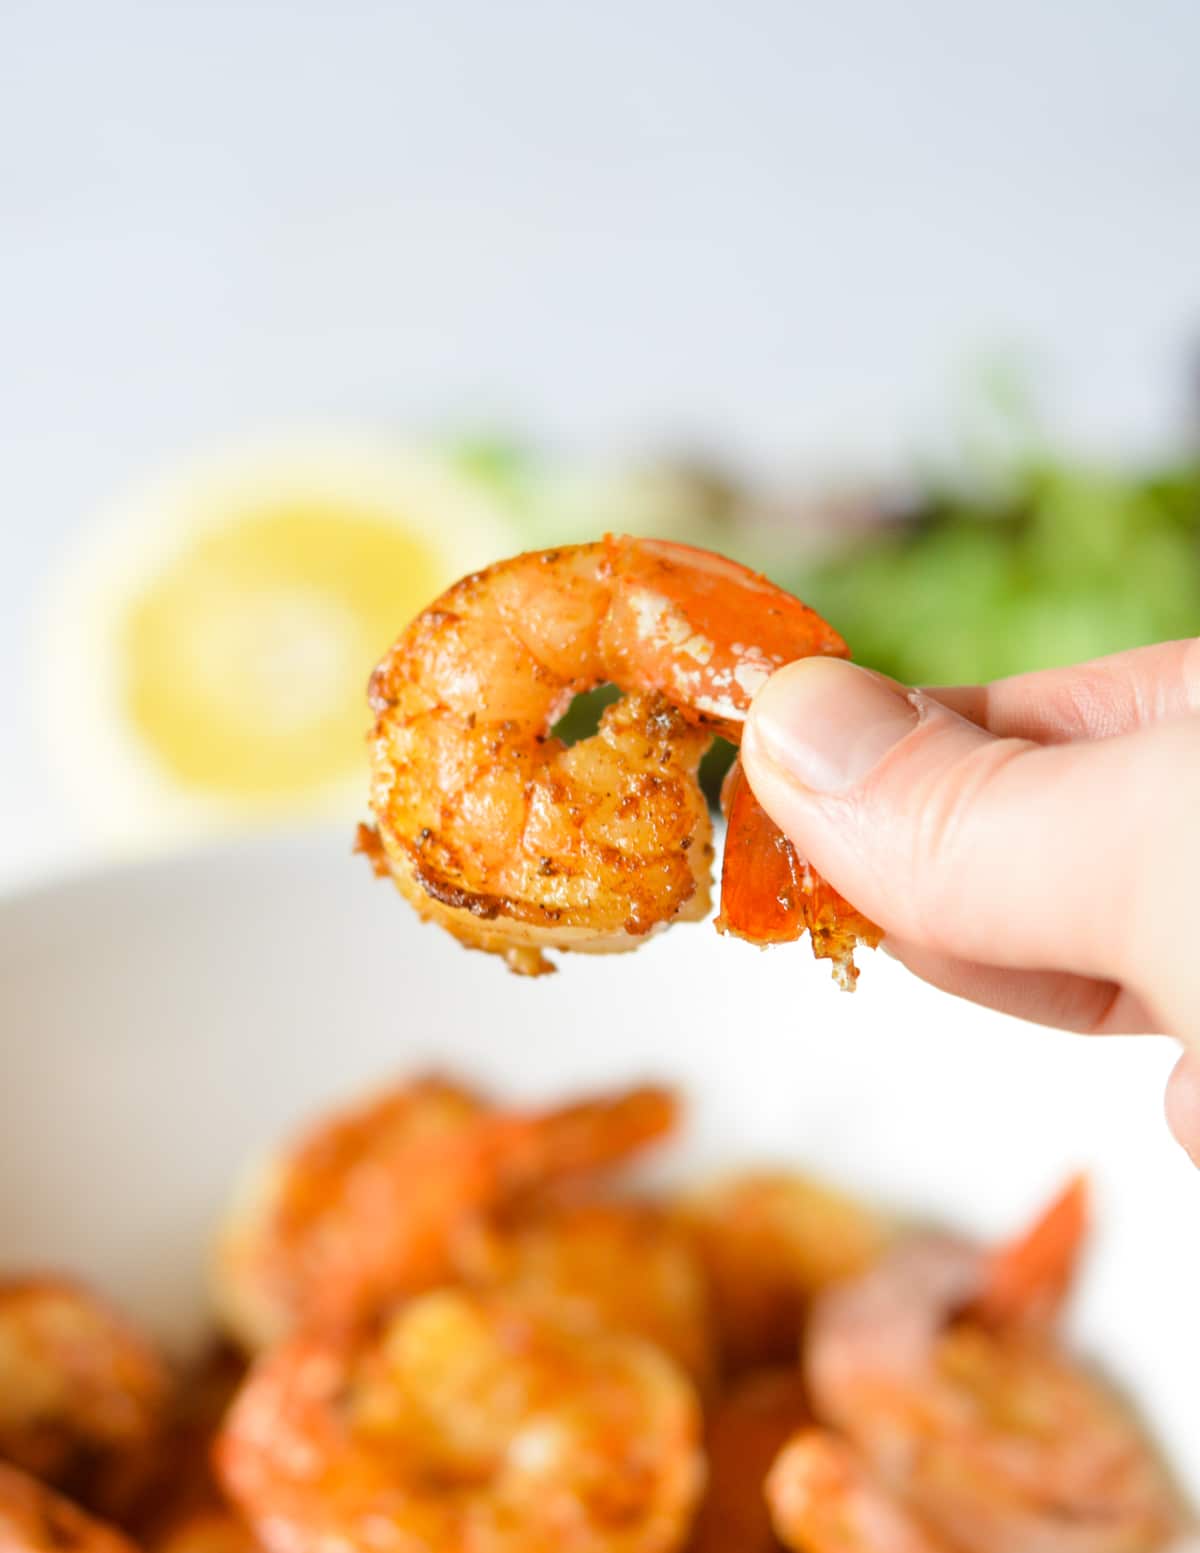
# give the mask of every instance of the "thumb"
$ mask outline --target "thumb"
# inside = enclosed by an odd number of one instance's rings
[[[1182,931],[1189,917],[1180,835],[1191,827],[1192,868],[1199,862],[1194,823],[1181,808],[1179,773],[1195,769],[1200,756],[1200,722],[1181,722],[1095,743],[1042,747],[1023,740],[996,738],[928,697],[842,660],[812,657],[787,665],[773,676],[754,699],[740,751],[746,775],[759,801],[798,849],[846,897],[890,933],[951,955],[1006,967],[1058,970],[1125,981],[1163,1013],[1168,1011],[1144,979],[1170,952],[1167,936]]]

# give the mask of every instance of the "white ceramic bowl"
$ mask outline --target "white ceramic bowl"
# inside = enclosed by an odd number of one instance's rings
[[[1099,1229],[1076,1310],[1076,1335],[1138,1395],[1193,1495],[1200,1498],[1200,1177],[1166,1135],[1160,1097],[1173,1052],[1162,1040],[1085,1041],[1020,1024],[928,992],[883,956],[867,956],[858,993],[841,995],[802,945],[763,953],[716,937],[708,925],[678,928],[633,955],[568,961],[559,975],[528,982],[419,923],[405,904],[350,854],[345,836],[320,836],[234,847],[75,878],[0,903],[0,1265],[65,1267],[91,1276],[176,1343],[203,1329],[205,1241],[239,1164],[303,1116],[410,1068],[435,1064],[484,1080],[506,1094],[547,1096],[654,1075],[679,1084],[692,1104],[689,1132],[663,1165],[677,1175],[740,1161],[788,1161],[818,1170],[913,1213],[992,1234],[1014,1227],[1074,1168],[1092,1172]]]

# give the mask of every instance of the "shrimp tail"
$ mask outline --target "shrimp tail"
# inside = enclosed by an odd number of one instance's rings
[[[723,858],[718,931],[764,945],[795,941],[807,927],[803,910],[804,867],[791,843],[758,804],[737,760],[730,768],[722,787],[721,801],[727,822],[727,837]]]
[[[679,1102],[671,1091],[648,1084],[614,1096],[578,1102],[546,1112],[498,1116],[485,1130],[495,1165],[509,1191],[520,1190],[537,1183],[610,1168],[669,1135],[679,1122]]]
[[[853,988],[859,973],[852,953],[859,942],[875,948],[882,936],[881,930],[862,915],[805,862],[756,799],[738,761],[732,765],[723,785],[721,799],[728,826],[722,866],[720,912],[716,920],[717,930],[763,946],[793,941],[810,932],[814,958],[832,960],[835,978],[844,988]]]
[[[970,1306],[970,1315],[983,1323],[997,1328],[1024,1323],[1053,1321],[1072,1284],[1089,1223],[1089,1188],[1085,1175],[1075,1175],[1026,1231],[988,1256],[982,1289]]]

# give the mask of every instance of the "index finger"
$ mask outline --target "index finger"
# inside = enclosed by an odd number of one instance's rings
[[[1066,668],[1045,670],[1001,679],[985,685],[933,687],[924,693],[996,736],[1020,738],[1043,744],[1089,741],[1111,737],[1159,722],[1200,713],[1200,638],[1187,638],[1128,651]]]

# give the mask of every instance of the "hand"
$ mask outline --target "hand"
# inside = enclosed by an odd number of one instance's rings
[[[927,981],[958,995],[1044,1023],[1095,1033],[1168,1032],[1189,1046],[1171,1078],[1166,1109],[1176,1135],[1200,1165],[1200,643],[1199,639],[1150,647],[1073,668],[1020,676],[984,686],[914,691],[841,660],[811,657],[779,669],[754,700],[740,747],[744,768],[756,796],[802,854],[852,902],[885,929],[887,948]]]

